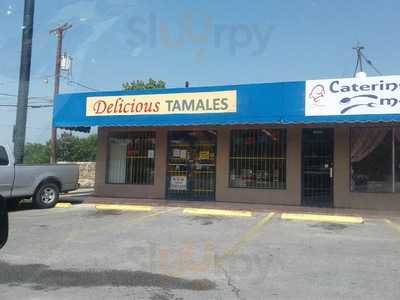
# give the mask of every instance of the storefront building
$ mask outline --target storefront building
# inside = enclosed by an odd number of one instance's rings
[[[99,135],[95,191],[96,196],[123,198],[211,201],[351,208],[400,209],[400,76],[340,79],[195,88],[67,94],[57,97],[54,110],[54,126],[83,131],[97,125]]]

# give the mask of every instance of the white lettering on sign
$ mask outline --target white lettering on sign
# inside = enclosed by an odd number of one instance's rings
[[[306,81],[305,102],[305,116],[312,116],[347,115],[388,114],[400,114],[400,76],[382,76],[378,77],[354,78]]]
[[[232,113],[237,111],[237,91],[221,91],[218,92],[184,93],[162,94],[136,95],[114,96],[105,96],[87,97],[86,116],[101,116],[124,115],[151,115],[174,114],[189,114],[212,113]]]

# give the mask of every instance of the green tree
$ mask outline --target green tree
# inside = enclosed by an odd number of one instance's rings
[[[81,138],[73,135],[70,133],[63,133],[58,140],[58,161],[79,162],[96,161],[97,141],[97,135],[91,135],[85,138]]]
[[[96,160],[97,142],[97,135],[93,135],[83,138],[75,136],[70,133],[63,133],[57,140],[57,151],[58,161],[77,162],[83,162],[94,161]],[[50,159],[50,141],[45,144],[33,143],[28,143],[25,147],[25,152],[24,163],[29,164],[38,164],[49,163]]]
[[[147,83],[142,80],[138,80],[130,82],[123,83],[122,85],[125,90],[134,90],[153,89],[161,89],[166,87],[166,83],[164,81],[160,80],[157,81],[150,78]]]
[[[35,143],[28,143],[25,146],[24,164],[44,164],[49,163],[50,159],[50,150],[49,143],[45,144]]]

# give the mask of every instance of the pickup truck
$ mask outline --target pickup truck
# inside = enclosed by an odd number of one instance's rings
[[[15,164],[13,155],[8,147],[0,145],[0,196],[8,200],[6,202],[17,202],[23,199],[27,199],[32,197],[32,202],[36,208],[52,208],[58,203],[60,192],[66,192],[74,190],[78,188],[79,172],[79,166],[72,164],[29,165],[23,165]]]

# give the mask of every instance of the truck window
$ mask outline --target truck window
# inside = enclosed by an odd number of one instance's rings
[[[2,146],[0,146],[0,166],[7,166],[9,163],[8,156],[6,151],[4,147]]]

